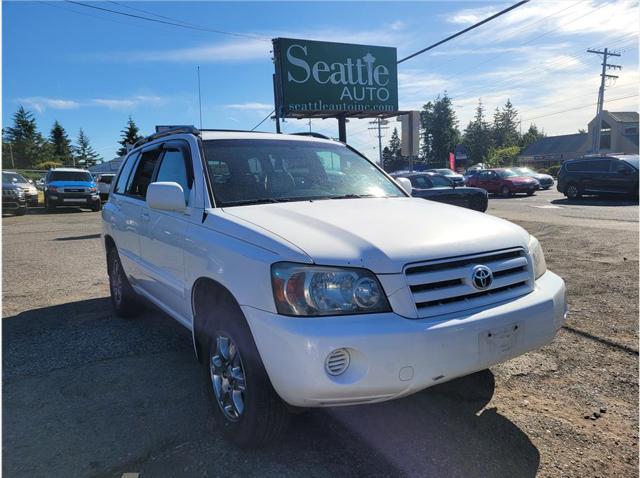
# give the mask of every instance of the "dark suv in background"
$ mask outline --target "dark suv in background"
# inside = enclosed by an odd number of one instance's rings
[[[639,162],[638,155],[620,155],[618,156],[610,156],[594,157],[565,161],[558,173],[557,190],[570,199],[574,199],[583,195],[620,194],[638,196],[638,182]]]

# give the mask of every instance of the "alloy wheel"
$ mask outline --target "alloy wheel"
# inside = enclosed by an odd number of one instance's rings
[[[210,356],[210,375],[214,394],[219,406],[226,418],[232,421],[237,421],[242,415],[245,409],[246,389],[245,373],[239,351],[234,343],[229,337],[219,335],[216,339],[216,351]]]
[[[578,187],[572,184],[567,187],[567,196],[571,199],[576,198],[578,195]]]

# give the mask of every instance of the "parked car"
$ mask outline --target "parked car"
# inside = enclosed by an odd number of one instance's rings
[[[464,173],[463,178],[464,183],[467,187],[469,185],[468,182],[470,178],[477,175],[483,169],[469,169]]]
[[[639,155],[620,155],[610,157],[606,156],[584,159],[568,160],[563,163],[558,175],[557,190],[562,193],[568,198],[573,199],[583,195],[612,194],[622,194],[638,196]]]
[[[540,242],[520,227],[499,218],[458,207],[410,197],[411,185],[407,178],[391,179],[382,169],[349,146],[330,140],[295,135],[218,131],[182,127],[155,134],[136,143],[127,154],[102,214],[111,301],[117,316],[134,316],[139,297],[144,297],[190,330],[211,401],[211,410],[220,425],[214,429],[244,447],[269,443],[285,433],[290,409],[374,403],[406,396],[429,387],[491,366],[552,342],[567,313],[564,280],[547,270]]]
[[[488,204],[488,196],[486,191],[478,188],[463,187],[456,187],[455,183],[447,177],[439,174],[418,172],[413,172],[409,173],[395,173],[390,175],[395,179],[402,177],[407,179],[411,182],[412,188],[412,196],[468,208],[482,212],[486,211]]]
[[[26,214],[27,210],[27,204],[24,190],[14,180],[12,173],[2,172],[2,204],[3,212],[11,212],[21,216]]]
[[[38,207],[38,191],[31,180],[25,178],[17,172],[5,171],[3,174],[3,183],[8,182],[12,183],[19,187],[24,193],[25,198],[28,207]]]
[[[45,181],[45,205],[47,212],[53,212],[57,207],[66,206],[83,207],[98,211],[101,209],[101,203],[96,184],[92,176],[89,171],[81,169],[69,168],[57,168],[49,171],[46,176]]]
[[[441,168],[437,169],[429,169],[425,171],[430,172],[444,176],[451,180],[456,186],[464,186],[464,180],[463,175],[457,173],[450,169],[446,168]]]
[[[469,177],[467,181],[467,186],[478,187],[484,189],[489,193],[494,194],[499,194],[505,197],[511,196],[517,193],[524,193],[528,195],[533,195],[536,190],[540,188],[540,183],[534,178],[522,176],[510,169],[506,168],[499,168],[495,169],[482,170],[476,175]]]
[[[537,180],[540,184],[540,189],[546,190],[552,187],[554,183],[554,180],[552,176],[547,174],[539,173],[535,171],[530,168],[524,167],[514,167],[510,169],[520,176],[525,177],[531,177]]]
[[[102,201],[107,201],[111,187],[112,182],[116,175],[115,173],[104,173],[99,175],[96,179],[96,181],[98,192]]]

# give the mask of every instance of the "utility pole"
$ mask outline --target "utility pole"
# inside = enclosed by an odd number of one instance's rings
[[[376,120],[368,123],[375,126],[368,128],[370,130],[377,130],[378,141],[379,157],[379,164],[382,168],[383,164],[382,149],[382,130],[389,129],[387,120],[380,118],[376,118]]]
[[[198,89],[199,110],[200,129],[202,129],[203,124],[202,123],[202,110],[201,91],[200,72],[200,68],[198,64],[197,69]]]
[[[311,134],[312,130],[312,121],[310,117],[308,120],[309,133],[310,132]]]
[[[13,143],[9,142],[10,158],[11,156],[12,169],[15,169],[15,165],[14,158],[12,150],[12,144]]]
[[[600,149],[602,122],[601,116],[604,104],[604,96],[606,80],[609,79],[616,79],[619,77],[615,75],[610,75],[606,73],[607,69],[621,70],[622,66],[618,65],[608,64],[607,60],[609,56],[621,57],[620,53],[610,52],[607,47],[603,51],[588,49],[587,52],[597,54],[603,56],[601,76],[601,83],[599,89],[596,119],[596,126],[593,137],[592,150],[595,153],[599,153]]]

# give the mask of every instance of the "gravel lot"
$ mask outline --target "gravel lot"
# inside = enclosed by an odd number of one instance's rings
[[[70,209],[50,216],[36,209],[24,217],[3,218],[3,474],[8,477],[119,477],[126,472],[138,472],[141,477],[174,476],[541,476],[638,476],[638,206],[628,202],[593,199],[568,202],[554,191],[544,191],[530,198],[491,199],[489,212],[518,223],[537,236],[545,249],[548,267],[563,276],[568,285],[571,314],[567,324],[553,344],[502,365],[431,389],[401,400],[375,405],[311,411],[296,417],[287,440],[266,450],[247,452],[233,448],[219,438],[207,410],[199,367],[194,359],[188,332],[159,311],[149,310],[140,318],[128,321],[111,317],[103,252],[99,238],[100,214]]]

